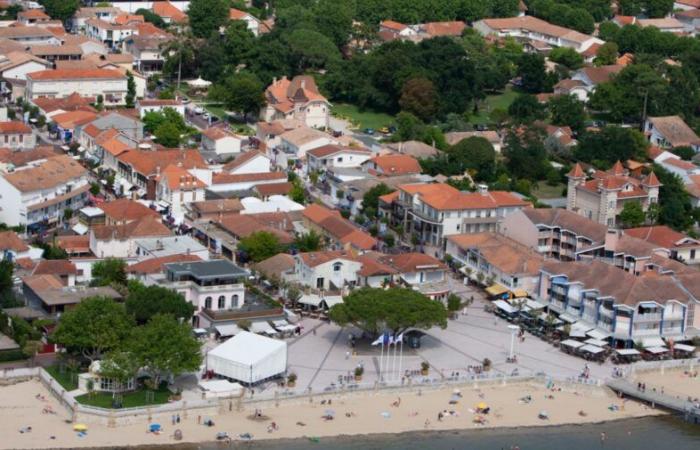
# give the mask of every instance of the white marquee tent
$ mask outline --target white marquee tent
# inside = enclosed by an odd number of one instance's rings
[[[245,331],[241,331],[233,337],[210,351],[207,355],[207,369],[212,371],[218,375],[233,379],[247,384],[251,384],[277,376],[285,372],[287,367],[287,343],[282,341],[262,336]]]

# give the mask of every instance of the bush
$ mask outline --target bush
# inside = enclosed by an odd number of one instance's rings
[[[296,382],[297,378],[297,375],[294,373],[289,373],[287,377],[287,381],[288,383],[292,383]]]
[[[23,360],[27,358],[27,357],[21,349],[17,349],[13,350],[9,350],[0,352],[0,362],[8,362],[12,361]]]
[[[429,370],[430,366],[428,362],[427,361],[423,361],[422,363],[421,361],[421,369],[422,371],[426,371]]]
[[[364,372],[364,368],[361,366],[357,366],[354,371],[354,374],[357,378],[358,377],[362,376]]]
[[[238,321],[236,325],[240,328],[247,331],[249,330],[252,324],[250,320],[246,319],[242,319]]]

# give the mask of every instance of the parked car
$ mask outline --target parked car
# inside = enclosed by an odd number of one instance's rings
[[[365,128],[364,131],[365,134],[370,135],[374,135],[375,131],[373,128]]]

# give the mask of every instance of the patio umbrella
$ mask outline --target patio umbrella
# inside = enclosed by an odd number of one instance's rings
[[[154,423],[149,425],[149,431],[152,432],[156,432],[161,431],[161,425],[157,423]]]
[[[481,402],[477,405],[477,409],[482,410],[487,409],[488,407],[487,403]]]
[[[87,431],[88,428],[87,425],[83,424],[76,424],[73,426],[73,430],[76,431],[82,432],[83,431]]]
[[[543,410],[539,412],[538,416],[539,418],[544,420],[549,418],[548,413],[546,410]]]
[[[189,81],[188,85],[195,88],[205,88],[211,85],[211,82],[205,80],[200,77],[197,78],[197,79]]]

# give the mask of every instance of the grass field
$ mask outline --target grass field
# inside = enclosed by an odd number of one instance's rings
[[[487,96],[485,101],[481,102],[478,114],[469,116],[469,122],[473,124],[483,124],[491,122],[490,112],[496,109],[502,109],[506,111],[510,105],[519,94],[511,89],[513,88],[507,87],[502,94]]]
[[[67,369],[65,369],[62,374],[57,364],[52,366],[46,367],[46,371],[64,388],[69,391],[74,390],[78,388],[78,375],[76,372],[72,372]]]
[[[332,108],[332,114],[337,117],[351,121],[356,126],[360,129],[371,128],[377,130],[381,129],[383,127],[387,127],[393,124],[395,120],[393,116],[384,113],[380,113],[366,110],[362,111],[356,106],[349,104],[335,104]]]
[[[142,389],[132,392],[121,394],[122,404],[122,408],[130,408],[148,405],[155,405],[167,403],[171,394],[169,390],[162,388],[154,392],[153,402],[147,402],[147,390]],[[111,393],[100,393],[86,394],[76,397],[76,401],[86,405],[110,409],[113,409],[113,399]]]
[[[533,190],[533,194],[539,198],[545,199],[554,198],[558,198],[562,197],[563,190],[566,186],[562,183],[558,184],[555,186],[551,186],[544,181],[539,181],[537,190]]]

